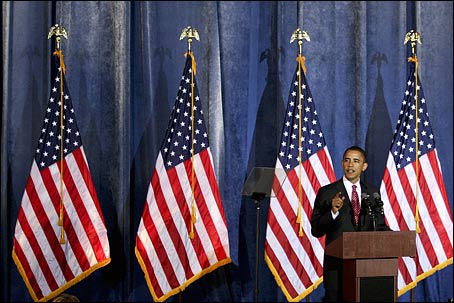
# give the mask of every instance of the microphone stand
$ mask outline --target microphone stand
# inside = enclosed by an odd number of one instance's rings
[[[363,198],[362,203],[365,203],[366,207],[367,213],[365,216],[365,217],[367,216],[371,217],[372,221],[373,228],[374,232],[376,230],[375,213],[372,209],[372,207],[371,202],[369,198],[370,196],[364,193],[362,195]],[[366,229],[366,231],[368,226],[366,224],[367,221],[364,217],[364,224]]]
[[[259,258],[260,212],[261,203],[264,198],[271,196],[273,180],[277,177],[277,173],[283,180],[287,177],[285,171],[286,170],[266,167],[254,167],[250,173],[242,189],[242,195],[247,196],[254,200],[256,207],[256,236],[255,267],[255,302],[258,302],[259,292],[259,263],[261,258]]]
[[[256,261],[255,276],[255,302],[258,302],[258,282],[259,254],[259,249],[260,219],[260,207],[261,201],[265,198],[266,194],[264,193],[254,192],[251,196],[255,203],[256,207],[256,252],[255,257]]]
[[[371,214],[372,219],[373,231],[376,231],[376,215],[375,211],[372,211],[372,216]]]
[[[379,215],[381,218],[384,214],[383,203],[379,196],[377,197],[375,197],[375,207],[376,211],[374,213],[374,221],[375,219],[375,213],[376,215],[377,219]]]

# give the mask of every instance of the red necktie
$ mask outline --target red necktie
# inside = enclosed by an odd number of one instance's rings
[[[358,194],[356,190],[357,185],[353,185],[352,188],[352,204],[355,218],[355,222],[357,225],[359,216],[360,210],[360,205],[359,198]]]

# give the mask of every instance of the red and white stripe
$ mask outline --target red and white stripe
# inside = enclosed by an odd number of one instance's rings
[[[416,208],[418,212],[420,233],[416,233],[416,244],[417,252],[415,258],[404,257],[399,260],[398,295],[402,294],[414,287],[420,281],[438,270],[443,268],[452,263],[453,251],[453,222],[436,148],[419,158],[419,176],[416,175],[416,167],[414,162],[403,169],[397,171],[392,154],[389,154],[385,171],[380,190],[384,205],[385,217],[391,229],[396,231],[401,230],[416,230]]]
[[[98,268],[110,263],[110,249],[104,220],[85,156],[82,146],[64,158],[63,177],[63,217],[65,244],[60,244],[61,228],[58,224],[60,204],[60,161],[40,171],[34,160],[26,186],[19,211],[15,229],[13,249],[13,258],[29,290],[32,297],[35,301],[45,301],[68,288]]]
[[[192,193],[192,167],[191,160],[185,161],[170,169],[166,170],[161,153],[159,153],[148,191],[145,206],[136,237],[136,255],[143,271],[150,291],[154,300],[160,302],[177,293],[200,277],[222,265],[231,262],[227,225],[219,191],[213,168],[211,154],[209,148],[194,156],[194,192],[196,208],[196,221],[194,225],[194,239],[190,240]]]
[[[311,235],[311,228],[310,221],[317,192],[319,188],[336,180],[332,162],[326,146],[317,153],[313,155],[306,161],[302,163],[301,174],[298,166],[282,177],[283,168],[278,158],[276,168],[269,208],[265,247],[265,259],[267,263],[288,301],[296,302],[301,300],[315,289],[322,282],[323,268],[323,259],[325,243],[325,238],[316,238]],[[302,220],[303,236],[299,236],[299,226],[297,222],[298,200],[298,186],[301,182],[302,192]]]

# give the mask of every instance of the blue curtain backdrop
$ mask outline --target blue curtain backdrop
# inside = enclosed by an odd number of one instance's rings
[[[338,179],[342,174],[341,159],[344,149],[351,145],[363,145],[369,152],[369,168],[364,179],[379,186],[398,116],[408,74],[407,63],[411,48],[403,42],[406,33],[413,28],[420,32],[423,44],[418,46],[419,72],[426,98],[451,209],[453,205],[453,2],[309,1],[172,1],[156,2],[2,1],[3,88],[1,136],[1,251],[1,301],[32,301],[11,256],[15,222],[39,135],[49,92],[51,51],[55,48],[47,37],[50,25],[62,24],[68,32],[68,39],[63,39],[62,48],[67,68],[67,79],[86,154],[109,234],[112,262],[69,289],[83,301],[153,301],[134,253],[135,237],[158,150],[165,132],[183,68],[188,40],[178,40],[182,29],[189,25],[199,30],[200,40],[192,44],[197,66],[197,81],[203,105],[215,167],[228,224],[233,263],[208,274],[168,301],[253,301],[255,288],[256,208],[253,200],[241,196],[241,189],[247,175],[253,166],[274,166],[291,78],[296,66],[297,45],[289,43],[292,32],[299,27],[310,35],[311,41],[303,43],[303,54],[306,58],[307,76]],[[269,200],[264,200],[260,211],[258,277],[259,301],[286,302],[263,259],[263,248]],[[413,291],[415,301],[446,301],[453,296],[453,266],[449,265],[419,283]],[[319,301],[323,294],[323,285],[309,295],[310,301]],[[399,297],[399,302],[412,300],[410,291]]]

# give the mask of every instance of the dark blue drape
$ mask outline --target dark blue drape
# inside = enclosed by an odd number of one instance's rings
[[[303,54],[306,58],[307,77],[337,176],[342,174],[340,161],[345,147],[358,144],[368,150],[370,164],[364,179],[379,186],[398,116],[408,74],[407,61],[410,47],[402,42],[409,29],[416,29],[422,35],[422,45],[418,45],[419,75],[423,85],[452,214],[453,204],[453,3],[438,1],[425,2],[387,1],[167,1],[163,2],[27,1],[3,1],[2,5],[3,41],[3,79],[1,155],[1,245],[0,243],[1,301],[31,301],[30,297],[11,257],[15,222],[36,146],[49,92],[49,67],[53,45],[47,37],[50,26],[56,23],[62,24],[68,32],[68,39],[63,39],[62,48],[67,68],[67,78],[86,154],[109,234],[112,262],[69,289],[83,301],[152,301],[134,253],[135,237],[158,150],[165,132],[183,68],[188,42],[178,40],[182,29],[189,25],[199,30],[200,40],[192,44],[197,66],[197,78],[217,177],[227,218],[233,264],[221,268],[194,282],[180,295],[173,296],[167,301],[253,301],[256,284],[255,273],[257,261],[259,301],[287,301],[262,258],[269,201],[265,199],[260,206],[258,259],[256,261],[257,211],[255,203],[249,198],[241,196],[241,189],[248,173],[254,166],[274,166],[291,78],[296,65],[297,45],[289,42],[292,32],[298,27],[308,32],[312,41],[303,43]],[[453,268],[452,264],[418,283],[413,293],[415,301],[446,301],[453,296]],[[311,301],[319,301],[323,294],[323,285],[309,295]],[[398,301],[409,301],[413,292],[407,292]]]

